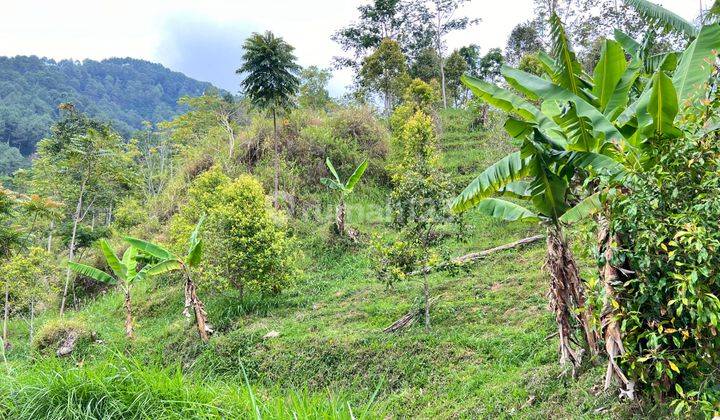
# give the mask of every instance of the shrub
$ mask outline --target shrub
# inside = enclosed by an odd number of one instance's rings
[[[221,290],[228,286],[243,290],[257,290],[263,293],[278,293],[291,281],[296,271],[293,255],[295,251],[285,229],[269,208],[261,185],[254,177],[244,174],[233,180],[223,173],[219,167],[215,167],[194,180],[188,191],[188,203],[171,222],[171,236],[174,243],[182,245],[202,214],[208,215],[202,232],[205,244],[206,261],[202,269],[202,278],[214,288]]]
[[[677,412],[695,404],[708,413],[715,411],[720,403],[716,371],[720,358],[720,335],[718,331],[720,312],[720,215],[720,143],[711,134],[669,140],[659,139],[647,151],[654,166],[630,178],[628,185],[631,192],[619,198],[613,208],[614,230],[620,234],[624,247],[619,252],[618,266],[625,264],[636,274],[627,279],[617,288],[626,350],[625,367],[641,387],[649,388],[659,396],[674,395]]]

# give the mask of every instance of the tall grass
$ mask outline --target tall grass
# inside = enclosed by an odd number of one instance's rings
[[[179,371],[141,365],[130,359],[119,356],[112,360],[85,366],[68,366],[65,362],[52,359],[44,360],[25,370],[0,374],[0,418],[15,419],[150,419],[305,419],[348,419],[377,418],[372,412],[372,401],[361,407],[351,407],[342,396],[330,393],[311,393],[304,390],[297,391],[263,390],[253,389],[247,380],[235,386],[188,378]]]

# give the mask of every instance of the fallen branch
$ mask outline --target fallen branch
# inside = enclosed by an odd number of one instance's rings
[[[460,265],[479,260],[484,258],[492,254],[502,251],[516,248],[537,242],[545,239],[545,235],[535,235],[510,243],[478,252],[468,254],[454,258],[448,262],[443,263],[435,266],[428,266],[421,269],[413,271],[407,274],[410,276],[429,273],[434,270],[441,269],[451,265]]]
[[[413,309],[404,315],[399,319],[389,326],[382,331],[386,333],[391,333],[399,331],[408,327],[412,325],[418,317],[424,314],[424,306]],[[436,297],[429,300],[429,306],[432,306],[440,297]]]

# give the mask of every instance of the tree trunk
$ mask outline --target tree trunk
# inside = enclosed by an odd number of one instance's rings
[[[569,361],[572,365],[573,377],[581,364],[583,349],[574,350],[571,344],[572,334],[571,320],[577,321],[585,336],[591,355],[597,354],[597,343],[595,330],[591,328],[589,308],[585,307],[584,289],[575,260],[564,238],[560,227],[551,225],[548,229],[547,244],[547,257],[545,266],[551,276],[550,299],[550,308],[554,312],[558,329],[559,341],[560,362],[563,366]],[[576,315],[576,309],[580,310],[580,315]]]
[[[29,333],[29,343],[31,346],[34,338],[34,326],[35,310],[34,299],[30,299],[30,312]]]
[[[338,206],[336,212],[336,226],[338,231],[338,235],[343,236],[346,232],[345,222],[346,214],[346,209],[343,197],[341,198]]]
[[[54,220],[51,220],[48,233],[47,244],[47,252],[49,252],[51,251],[52,241],[52,237],[54,226]]]
[[[74,261],[76,241],[77,232],[77,228],[80,220],[86,183],[86,179],[83,179],[75,211],[73,217],[73,226],[69,248],[69,260],[70,262]],[[67,296],[72,272],[69,266],[66,269],[66,276],[61,303],[60,312],[60,316],[63,317],[66,305]]]
[[[430,298],[428,278],[428,274],[426,272],[424,275],[423,287],[424,305],[424,310],[425,332],[429,332],[431,327],[430,322]]]
[[[125,332],[127,339],[131,340],[134,338],[133,321],[132,315],[131,296],[129,286],[125,291],[125,300],[124,304],[125,314]]]
[[[610,232],[609,221],[602,215],[598,219],[598,253],[603,256],[604,264],[600,269],[600,278],[605,291],[605,297],[601,320],[602,331],[605,342],[605,348],[608,358],[608,363],[605,377],[604,390],[608,389],[614,376],[618,380],[622,395],[633,401],[634,397],[634,382],[626,377],[615,360],[625,354],[621,331],[613,302],[617,300],[614,285],[620,281],[620,271],[612,263],[614,252],[613,246],[618,247],[620,238]]]
[[[207,322],[207,314],[204,308],[204,305],[197,296],[196,291],[196,286],[193,281],[189,271],[186,267],[185,273],[186,277],[185,292],[185,307],[183,313],[186,317],[190,317],[190,309],[194,312],[199,335],[203,342],[209,342],[209,335],[212,331]]]
[[[275,209],[279,209],[279,152],[278,135],[277,122],[276,111],[274,107],[272,111],[273,120],[274,140],[273,144],[274,150],[274,187],[273,204]]]
[[[440,54],[440,65],[441,81],[441,85],[443,104],[444,109],[447,109],[447,102],[446,85],[444,67],[444,60],[442,56],[440,51],[437,52]]]
[[[8,326],[10,305],[9,304],[9,284],[6,280],[5,284],[4,303],[3,331],[2,334],[3,343],[5,348],[8,348],[10,345],[8,339]]]

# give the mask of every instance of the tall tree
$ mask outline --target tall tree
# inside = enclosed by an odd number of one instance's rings
[[[326,109],[332,102],[327,86],[332,74],[329,69],[320,68],[314,65],[303,69],[300,74],[301,83],[299,100],[300,106],[312,109]]]
[[[265,34],[253,33],[244,43],[243,65],[235,72],[244,76],[241,86],[244,92],[255,106],[271,113],[273,121],[274,139],[273,143],[274,155],[274,207],[279,209],[279,147],[277,121],[277,113],[282,112],[288,112],[294,106],[294,99],[298,92],[300,85],[299,73],[301,68],[296,62],[296,57],[292,46],[268,30]]]
[[[457,49],[448,57],[446,64],[446,82],[449,96],[454,106],[458,106],[462,92],[465,90],[460,80],[463,74],[467,73],[469,66]]]
[[[361,85],[371,90],[381,94],[383,96],[385,113],[389,115],[395,101],[402,93],[408,80],[406,59],[398,43],[386,37],[374,52],[364,60],[360,73],[360,81]]]
[[[428,20],[432,22],[433,44],[440,59],[439,67],[441,80],[441,87],[443,106],[447,109],[447,99],[445,73],[445,61],[444,54],[446,46],[445,42],[445,38],[450,32],[466,29],[468,26],[479,23],[479,19],[471,19],[467,17],[456,17],[457,10],[464,4],[471,0],[430,0],[428,10]]]
[[[384,39],[391,39],[399,44],[404,54],[414,58],[423,50],[432,46],[432,35],[431,28],[427,19],[427,8],[424,2],[411,0],[374,0],[369,4],[358,6],[359,19],[355,22],[340,30],[333,35],[332,39],[338,43],[345,52],[349,53],[350,57],[335,57],[336,64],[340,67],[349,67],[359,70],[365,57],[370,53],[378,48]]]
[[[508,38],[505,50],[505,56],[508,62],[516,66],[525,55],[535,53],[543,49],[543,43],[540,32],[538,31],[537,22],[529,21],[515,25]]]

